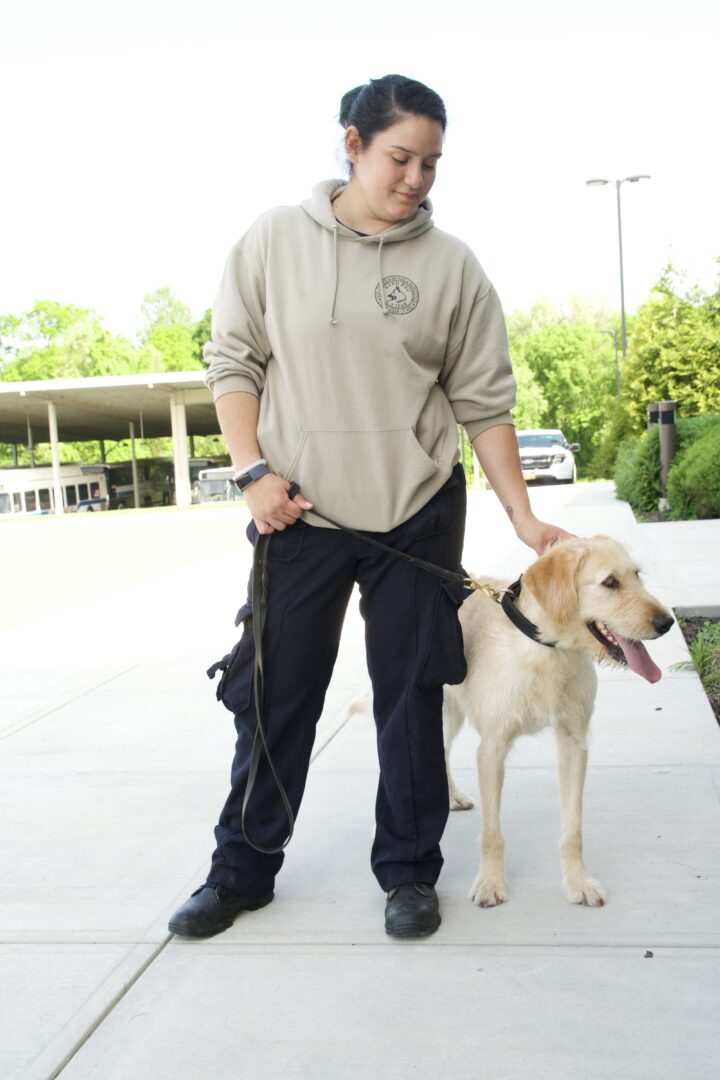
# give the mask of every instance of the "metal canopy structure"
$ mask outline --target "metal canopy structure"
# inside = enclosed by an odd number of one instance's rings
[[[0,383],[0,442],[27,445],[29,424],[33,443],[51,441],[47,404],[52,403],[56,409],[59,442],[128,438],[129,424],[134,423],[136,433],[151,438],[172,435],[171,404],[184,403],[188,435],[218,435],[219,429],[211,393],[204,385],[204,370],[190,372],[152,373],[132,375]]]
[[[0,442],[31,447],[40,442],[50,442],[53,462],[56,512],[62,512],[58,446],[60,442],[118,439],[130,439],[133,444],[136,435],[146,438],[172,436],[177,505],[190,504],[190,490],[187,442],[187,435],[216,435],[220,431],[211,393],[204,385],[204,370],[189,372],[173,372],[0,383]]]

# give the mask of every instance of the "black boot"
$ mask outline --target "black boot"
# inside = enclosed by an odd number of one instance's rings
[[[385,913],[385,929],[388,934],[398,937],[417,937],[426,936],[435,932],[441,923],[437,893],[433,885],[417,882],[396,886],[388,892]]]
[[[172,933],[191,938],[206,938],[219,933],[230,927],[238,914],[246,910],[251,911],[266,906],[273,898],[273,891],[263,895],[249,896],[240,895],[220,885],[205,884],[195,891],[191,896],[173,915],[169,923],[169,929]]]

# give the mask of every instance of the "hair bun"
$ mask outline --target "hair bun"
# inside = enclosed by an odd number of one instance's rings
[[[340,125],[344,128],[348,128],[350,121],[350,116],[354,103],[368,84],[361,84],[343,95],[340,106],[339,119]]]

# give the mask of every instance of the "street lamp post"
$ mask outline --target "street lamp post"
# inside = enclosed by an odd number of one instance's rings
[[[621,317],[622,351],[623,359],[625,359],[627,350],[626,319],[624,295],[624,282],[622,240],[621,213],[620,188],[623,183],[628,182],[634,183],[644,179],[651,179],[648,174],[637,174],[615,180],[617,204],[618,237],[619,247],[620,282],[621,300]],[[585,181],[587,186],[603,186],[614,181],[596,178]]]
[[[603,329],[598,332],[613,336],[615,359],[616,385],[616,393],[619,397],[620,391],[620,372],[618,354],[618,339],[617,331],[613,329]]]

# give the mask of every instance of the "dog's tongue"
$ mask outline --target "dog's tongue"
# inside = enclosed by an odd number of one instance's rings
[[[642,642],[625,639],[615,633],[615,637],[622,649],[629,668],[651,683],[659,681],[662,673],[650,656]]]

